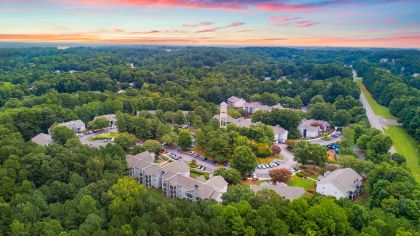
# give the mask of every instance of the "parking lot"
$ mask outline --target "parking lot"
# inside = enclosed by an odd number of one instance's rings
[[[94,132],[90,131],[89,133],[82,134],[78,134],[79,139],[82,144],[97,148],[103,146],[104,146],[109,143],[113,143],[113,141],[109,139],[105,140],[92,140],[90,139],[100,134],[110,133],[114,132],[118,132],[117,131],[114,127],[114,129],[108,129],[101,131]]]
[[[213,160],[209,160],[204,157],[194,155],[191,153],[186,153],[182,152],[175,147],[168,147],[167,149],[169,153],[175,154],[178,160],[188,163],[194,160],[198,166],[205,167],[200,169],[210,173],[219,168],[230,168],[230,165],[217,165]],[[269,178],[269,172],[271,169],[280,168],[292,169],[297,163],[297,162],[293,160],[293,154],[286,149],[286,145],[281,145],[281,149],[282,149],[281,153],[284,157],[284,160],[272,160],[277,164],[275,165],[269,166],[265,168],[256,168],[254,172],[257,178]]]

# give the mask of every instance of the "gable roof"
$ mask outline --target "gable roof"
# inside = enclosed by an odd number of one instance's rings
[[[190,171],[190,169],[186,163],[182,161],[176,161],[174,162],[173,162],[163,166],[162,169],[163,170],[164,170],[166,174],[166,172],[179,173],[186,173]]]
[[[356,183],[362,181],[363,178],[355,171],[353,169],[349,168],[345,168],[343,169],[338,169],[330,173],[323,176],[318,176],[319,180],[317,184],[331,184],[344,193],[346,193],[350,191],[354,191],[356,188]]]
[[[60,126],[65,126],[70,128],[74,127],[78,128],[86,126],[85,125],[85,123],[81,120],[72,120],[74,121],[70,121],[57,124]]]
[[[234,96],[232,96],[228,98],[228,101],[232,103],[235,103],[239,101],[243,100],[245,99]]]
[[[250,188],[256,193],[262,190],[267,189],[273,190],[275,192],[286,199],[291,200],[298,198],[304,194],[304,188],[300,187],[296,187],[288,186],[287,184],[283,183],[279,183],[275,185],[270,184],[272,183],[265,182],[258,185],[251,185]]]
[[[51,137],[52,136],[44,133],[41,133],[37,135],[32,138],[31,141],[39,145],[47,145],[52,144],[54,143]]]
[[[226,187],[227,187],[228,184],[222,176],[215,176],[204,182],[207,184],[210,186],[211,186],[217,190],[220,190]]]
[[[272,126],[272,127],[274,134],[283,134],[289,131],[287,131],[287,130],[282,127],[278,125],[274,126]]]
[[[154,153],[151,153],[147,151],[133,155],[128,155],[126,156],[126,160],[128,167],[129,168],[133,168],[135,167],[141,169],[151,165],[154,161]]]
[[[215,199],[219,197],[221,193],[220,191],[211,185],[206,182],[202,182],[199,180],[194,179],[180,174],[176,174],[178,175],[173,176],[167,180],[168,184],[171,185],[181,185],[185,192],[187,192],[194,193],[196,196],[202,199],[211,199],[209,198]],[[216,179],[214,183],[211,183],[218,186],[219,184],[218,179]]]

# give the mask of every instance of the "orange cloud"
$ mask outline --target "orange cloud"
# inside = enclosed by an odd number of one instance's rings
[[[264,37],[243,37],[239,36],[223,37],[195,37],[190,35],[178,36],[156,37],[136,35],[125,33],[117,37],[107,37],[93,33],[73,33],[69,34],[0,34],[0,41],[7,42],[13,41],[18,42],[66,42],[89,43],[106,43],[129,44],[157,44],[180,45],[222,45],[245,46],[320,46],[365,47],[383,47],[420,48],[420,34],[404,34],[400,36],[376,37],[369,38],[355,37],[316,36],[306,37],[276,37],[272,38]]]

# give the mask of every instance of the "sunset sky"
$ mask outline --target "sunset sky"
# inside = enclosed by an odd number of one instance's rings
[[[301,46],[340,46],[363,47],[389,47],[420,48],[420,0],[297,0],[126,0],[0,0],[0,42],[71,42],[145,44],[198,45]]]

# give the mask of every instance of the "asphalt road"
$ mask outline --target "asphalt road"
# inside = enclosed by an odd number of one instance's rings
[[[364,94],[361,92],[360,96],[360,100],[364,108],[365,108],[366,114],[370,123],[372,127],[381,131],[382,132],[384,132],[383,127],[385,127],[389,125],[401,125],[395,120],[389,119],[385,119],[379,116],[375,115],[373,111]],[[353,69],[353,79],[355,80],[357,76],[357,72]],[[391,147],[390,151],[392,154],[396,152],[395,148]]]

